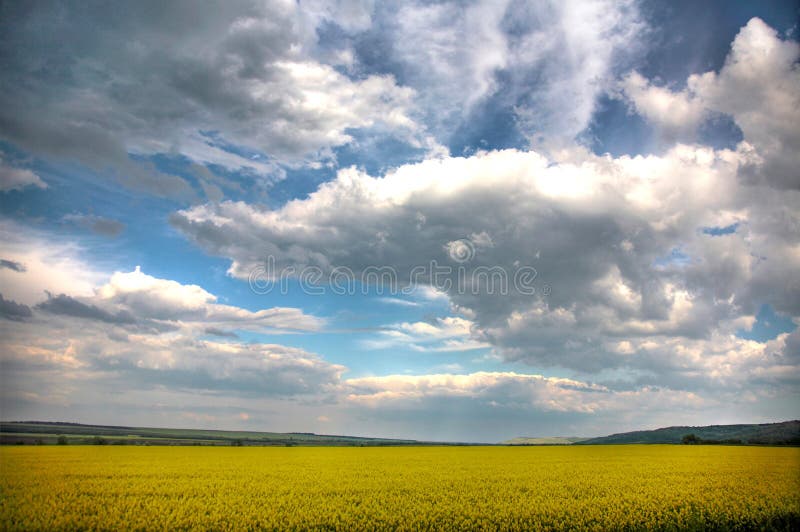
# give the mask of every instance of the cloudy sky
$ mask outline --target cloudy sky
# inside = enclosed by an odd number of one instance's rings
[[[0,418],[74,421],[105,424],[291,431],[492,442],[518,436],[593,435],[669,425],[780,421],[800,417],[800,52],[797,2],[583,1],[398,2],[265,0],[258,2],[1,3],[0,19]]]

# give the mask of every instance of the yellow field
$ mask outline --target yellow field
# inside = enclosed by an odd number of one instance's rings
[[[800,523],[800,448],[698,446],[602,446],[572,447],[258,448],[45,446],[0,448],[0,530],[79,529],[207,529],[222,530],[263,528],[368,529],[644,529],[796,529]]]

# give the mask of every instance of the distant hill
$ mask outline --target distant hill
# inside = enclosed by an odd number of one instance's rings
[[[56,422],[24,421],[26,422],[0,422],[0,444],[56,444],[61,436],[70,444],[156,445],[267,446],[383,446],[430,445],[434,443],[422,441],[320,434],[206,430],[111,426]],[[447,443],[435,443],[437,445],[447,445]]]
[[[570,445],[587,439],[588,438],[574,437],[518,437],[500,443],[503,445]]]
[[[676,426],[656,429],[615,434],[603,437],[586,439],[575,443],[581,445],[604,444],[679,444],[684,436],[693,434],[702,441],[714,441],[737,440],[747,444],[789,445],[800,445],[800,420],[794,420],[785,422],[762,424],[717,425],[695,427],[691,426]]]

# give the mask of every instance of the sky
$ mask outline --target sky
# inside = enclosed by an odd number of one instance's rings
[[[448,441],[495,442],[519,436],[591,436],[663,426],[769,422],[800,418],[800,4],[795,1],[730,2],[574,1],[405,2],[269,0],[265,1],[188,2],[0,2],[0,418],[145,426],[311,432]]]

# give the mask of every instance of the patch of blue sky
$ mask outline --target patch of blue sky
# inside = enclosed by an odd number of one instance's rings
[[[508,104],[507,95],[500,91],[475,107],[470,114],[452,134],[447,144],[451,154],[455,156],[468,156],[480,150],[498,150],[512,148],[523,149],[530,145],[529,139],[519,130],[516,114],[513,107]],[[502,78],[502,74],[498,73],[498,77]]]
[[[254,160],[268,160],[271,158],[266,154],[253,148],[232,143],[224,139],[221,135],[219,131],[211,130],[201,130],[199,132],[209,146],[215,147],[247,159]]]
[[[691,257],[682,251],[680,247],[676,247],[671,249],[670,253],[668,255],[657,258],[654,262],[654,267],[664,268],[672,266],[682,267],[688,265],[691,261]]]
[[[233,171],[215,164],[201,165],[180,154],[157,154],[149,156],[132,156],[134,160],[152,164],[161,172],[181,177],[189,183],[196,197],[192,201],[207,201],[196,170],[196,166],[205,166],[214,178],[212,184],[220,185],[226,199],[237,201],[246,199],[259,200],[258,194],[264,191],[258,187],[259,181],[266,181],[270,184],[274,179],[262,177],[253,171],[244,169],[237,171]],[[176,204],[186,203],[175,201]]]
[[[591,124],[581,136],[582,142],[591,148],[594,153],[601,154],[608,153],[613,156],[658,154],[674,145],[675,139],[660,136],[659,131],[631,109],[627,102],[604,95],[598,98],[596,110]],[[719,113],[710,113],[700,125],[694,138],[679,139],[685,142],[694,141],[716,149],[735,149],[736,145],[743,140],[743,133],[730,116]]]
[[[443,316],[448,314],[449,308],[446,298],[429,299],[401,294],[397,295],[379,291],[375,286],[364,287],[357,285],[343,293],[326,284],[310,286],[295,278],[286,278],[283,283],[277,283],[266,288],[264,284],[259,286],[260,293],[252,289],[247,281],[233,278],[221,273],[215,283],[222,292],[227,295],[226,302],[254,311],[275,307],[302,308],[306,313],[326,318],[328,322],[328,329],[345,331],[376,330],[389,324],[410,321],[419,321],[427,315]],[[394,304],[385,302],[387,298],[395,298],[409,304]]]
[[[147,193],[122,189],[117,182],[91,171],[85,167],[75,163],[59,161],[50,161],[32,156],[6,143],[0,143],[0,147],[6,164],[31,170],[35,173],[46,183],[48,188],[44,190],[30,187],[11,193],[0,194],[0,210],[6,215],[32,218],[40,222],[59,220],[66,214],[77,212],[90,212],[97,215],[113,212],[128,205],[148,200]]]
[[[321,44],[330,46],[347,44],[352,47],[357,63],[358,70],[355,76],[351,73],[351,77],[366,77],[370,75],[392,75],[399,85],[411,85],[410,72],[394,56],[394,44],[391,37],[381,23],[376,23],[370,29],[345,38],[343,32],[326,30],[325,27],[318,29]],[[376,3],[373,20],[395,20],[396,13],[386,13],[396,8],[388,4]]]
[[[702,233],[712,236],[722,236],[732,234],[734,234],[740,225],[738,222],[726,226],[720,227],[721,226],[705,227],[701,229]]]
[[[337,168],[326,166],[319,168],[302,167],[298,168],[285,168],[286,178],[271,185],[267,193],[266,204],[273,208],[277,208],[294,199],[303,199],[317,190],[322,183],[332,180],[336,176]]]
[[[652,153],[655,146],[654,130],[643,118],[631,111],[626,102],[604,95],[598,98],[592,122],[585,132],[581,136],[583,142],[597,154],[603,154],[607,153],[614,157],[625,155],[635,155]]]
[[[286,177],[270,186],[264,200],[270,207],[277,208],[292,200],[304,198],[319,189],[320,185],[335,178],[339,170],[354,166],[373,176],[382,176],[392,169],[402,165],[422,161],[426,151],[421,147],[414,146],[404,140],[388,134],[376,134],[376,131],[368,129],[349,129],[346,133],[353,138],[353,142],[332,149],[333,156],[329,164],[325,163],[318,167],[301,166],[296,168],[284,167]]]
[[[0,211],[2,215],[29,226],[55,241],[69,241],[77,244],[79,257],[101,272],[132,271],[138,264],[146,274],[156,277],[175,280],[185,284],[196,284],[215,294],[226,293],[242,281],[234,281],[225,275],[228,265],[227,260],[207,255],[172,228],[168,223],[169,216],[180,204],[173,200],[123,188],[119,183],[79,165],[70,163],[52,163],[30,158],[25,165],[47,182],[48,188],[43,191],[32,187],[0,194]],[[124,229],[114,238],[93,233],[84,226],[69,219],[71,215],[83,215],[112,219],[124,224]],[[169,165],[164,161],[156,161],[162,170]],[[11,149],[3,145],[4,154],[11,153]]]
[[[717,149],[735,149],[736,145],[743,140],[743,134],[741,130],[732,118],[728,115],[717,113],[712,113],[699,127],[697,133],[697,141],[702,144]]]
[[[425,148],[414,146],[403,140],[388,134],[377,134],[373,129],[349,129],[345,132],[353,138],[353,142],[333,149],[338,168],[354,166],[361,168],[371,175],[375,176],[384,174],[389,170],[407,163],[421,161],[425,155]]]
[[[773,0],[761,0],[757,2],[742,0],[708,0],[700,3],[695,0],[675,0],[668,2],[657,0],[647,0],[640,5],[640,9],[650,26],[648,38],[648,51],[645,61],[637,69],[646,78],[655,79],[676,89],[685,87],[687,77],[692,74],[720,70],[730,49],[730,44],[739,31],[752,17],[757,16],[784,34],[797,26],[799,7],[797,1]]]
[[[376,347],[375,343],[385,340],[381,333],[388,327],[350,327],[345,328],[331,327],[325,330],[313,333],[281,334],[257,333],[242,331],[237,332],[240,342],[275,343],[320,354],[326,361],[346,366],[349,370],[345,377],[409,373],[417,374],[436,373],[465,373],[477,371],[508,371],[508,366],[485,356],[490,348],[445,351],[434,349],[435,345],[429,344],[411,344],[404,342],[398,342],[386,347]],[[419,346],[429,348],[423,351]]]
[[[411,372],[453,372],[502,370],[503,364],[492,358],[480,358],[490,349],[437,350],[445,345],[439,341],[425,340],[415,343],[396,342],[377,347],[388,338],[383,333],[397,324],[418,322],[450,315],[447,298],[428,299],[417,294],[391,294],[374,286],[363,288],[360,284],[348,294],[336,294],[327,286],[319,286],[319,293],[314,293],[295,279],[290,279],[283,288],[276,285],[273,293],[257,294],[243,281],[229,280],[239,285],[226,288],[226,293],[236,304],[254,311],[277,306],[301,308],[307,313],[326,318],[327,322],[322,331],[287,334],[280,332],[255,332],[235,330],[240,342],[277,343],[323,354],[326,360],[351,368],[350,377],[367,375]],[[404,303],[386,302],[390,298]]]
[[[756,316],[756,320],[750,330],[738,330],[735,335],[740,338],[761,342],[765,342],[771,340],[784,333],[789,333],[793,331],[797,328],[797,324],[789,317],[775,312],[772,306],[764,303],[760,308]]]

